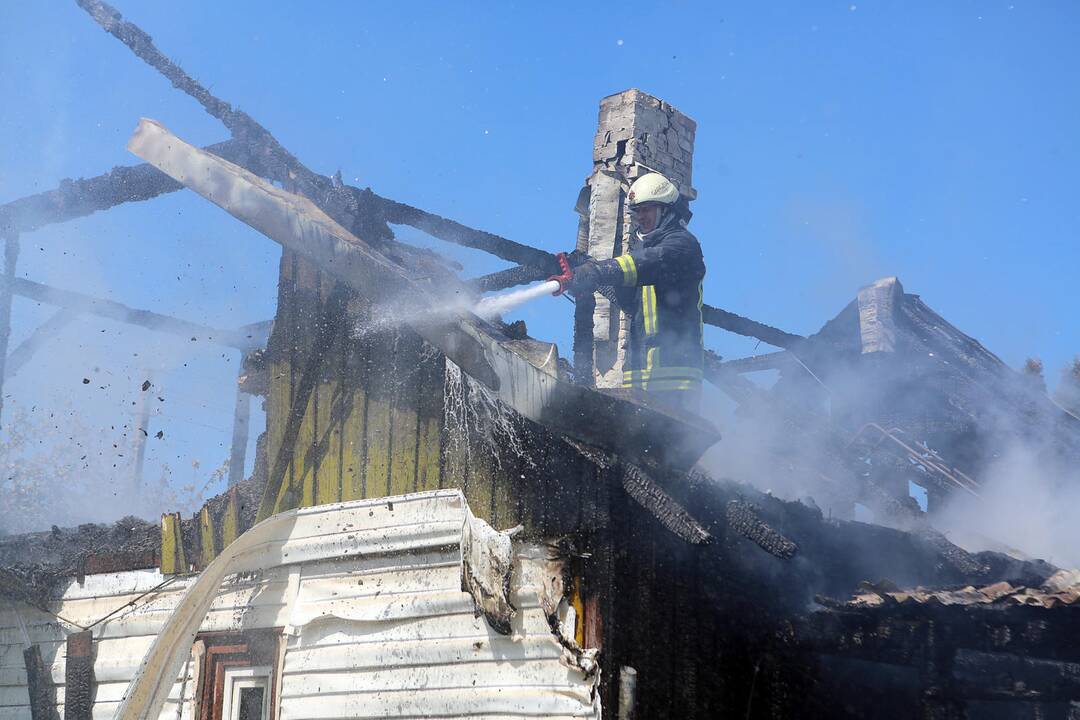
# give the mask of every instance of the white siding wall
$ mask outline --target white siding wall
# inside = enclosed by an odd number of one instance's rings
[[[135,607],[122,611],[94,628],[95,718],[111,718],[127,686],[154,638],[191,581],[187,578],[178,578],[162,589],[137,601]],[[133,601],[166,579],[155,569],[87,576],[82,586],[73,581],[51,609],[64,618],[80,625],[88,625]],[[271,627],[282,624],[283,601],[267,601],[265,597],[289,575],[286,569],[276,568],[255,578],[231,578],[221,590],[203,624],[203,630],[241,630],[247,627]],[[11,602],[4,602],[0,614],[0,720],[31,717],[22,652],[26,645]],[[65,664],[65,631],[78,630],[69,626],[65,628],[53,617],[36,609],[22,607],[18,610],[26,624],[30,641],[39,644],[46,666],[51,666],[57,704],[63,715]],[[161,718],[177,719],[177,703],[184,680],[180,677]],[[190,696],[191,688],[188,681],[185,694]]]
[[[325,513],[326,528],[340,529],[363,508],[386,529],[365,549],[362,531],[347,559],[327,558],[271,568],[251,575],[228,578],[202,625],[202,631],[284,627],[287,638],[280,688],[280,717],[284,720],[305,718],[432,717],[598,717],[598,702],[591,697],[592,681],[565,661],[539,604],[541,564],[518,557],[512,596],[518,611],[512,637],[500,636],[474,615],[472,599],[460,589],[459,545],[446,543],[447,533],[429,530],[462,525],[468,510],[456,490],[396,497],[390,512],[386,500],[339,504],[311,510]],[[179,579],[94,628],[96,693],[93,717],[110,718],[154,639],[192,579]],[[85,626],[129,602],[164,580],[155,570],[88,576],[82,587],[73,581],[52,609],[68,619]],[[22,653],[25,643],[12,603],[0,601],[0,655],[0,720],[30,717]],[[46,665],[50,665],[62,715],[64,668],[64,632],[52,617],[31,608],[19,608],[31,640],[40,644]],[[161,719],[193,718],[191,670],[181,672],[161,715]]]

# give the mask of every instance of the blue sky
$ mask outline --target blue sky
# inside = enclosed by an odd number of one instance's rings
[[[310,167],[480,228],[554,251],[572,247],[577,222],[571,208],[589,167],[598,100],[632,86],[664,98],[698,121],[694,184],[699,193],[692,227],[706,248],[707,302],[795,332],[812,333],[850,301],[860,286],[888,274],[1015,367],[1031,354],[1044,359],[1049,382],[1080,348],[1076,316],[1080,188],[1080,5],[1064,2],[1014,2],[535,3],[116,3],[119,10],[153,36],[160,49],[222,97],[252,114]],[[99,28],[72,2],[5,4],[0,10],[0,203],[55,186],[62,177],[94,176],[116,165],[137,163],[123,145],[140,116],[152,117],[198,145],[227,139],[227,131]],[[25,235],[18,274],[213,325],[234,326],[273,316],[278,247],[186,191]],[[146,372],[167,392],[154,422],[167,436],[151,446],[148,469],[170,464],[170,483],[202,483],[226,455],[237,358],[216,348],[197,347],[105,322],[85,321],[73,326],[4,389],[25,412],[56,408],[121,437]],[[553,298],[520,310],[534,336],[556,340],[569,355],[570,304]],[[728,358],[769,349],[711,328],[706,342]],[[504,266],[486,255],[440,246],[476,275]],[[49,313],[22,300],[16,308],[14,343]],[[428,241],[403,228],[405,240]]]

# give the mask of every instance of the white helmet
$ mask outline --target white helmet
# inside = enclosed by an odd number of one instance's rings
[[[661,174],[653,172],[640,177],[632,183],[628,195],[628,201],[631,207],[646,203],[660,203],[666,205],[674,204],[679,199],[679,192],[675,185]]]

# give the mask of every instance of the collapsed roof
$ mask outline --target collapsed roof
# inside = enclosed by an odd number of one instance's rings
[[[969,553],[936,531],[920,509],[906,500],[907,478],[934,493],[976,493],[979,462],[1018,417],[1067,455],[1078,447],[1078,421],[1030,388],[980,343],[958,331],[892,278],[871,285],[820,332],[805,338],[706,305],[705,322],[785,348],[781,354],[724,362],[710,354],[706,376],[738,402],[745,417],[762,416],[794,431],[822,449],[810,471],[831,481],[831,491],[878,511],[879,526],[832,518],[811,503],[782,500],[733,481],[714,479],[693,464],[719,436],[701,419],[655,409],[633,392],[595,392],[553,355],[553,348],[510,326],[461,313],[410,315],[410,327],[516,415],[545,457],[562,456],[575,472],[588,465],[582,481],[544,475],[546,492],[559,493],[558,483],[594,483],[594,492],[622,491],[648,521],[639,525],[611,513],[603,519],[626,547],[649,547],[658,535],[696,549],[692,562],[696,589],[683,594],[752,616],[755,605],[766,606],[770,634],[793,618],[806,621],[802,629],[765,644],[779,653],[858,654],[853,633],[831,631],[834,615],[869,623],[868,613],[902,611],[906,622],[926,626],[925,604],[1001,607],[1006,602],[1057,610],[1075,595],[1050,565],[994,553]],[[79,0],[95,20],[200,103],[234,133],[231,140],[198,150],[156,124],[145,120],[130,145],[149,164],[115,170],[0,207],[0,231],[8,238],[36,227],[189,187],[279,242],[370,303],[407,310],[422,297],[432,307],[449,292],[468,296],[546,276],[555,270],[553,255],[385,198],[310,171],[253,119],[213,96],[156,49],[148,36],[101,1]],[[68,532],[59,530],[0,541],[0,593],[33,604],[46,604],[60,579],[109,570],[159,566],[168,573],[204,567],[230,536],[222,531],[232,516],[232,537],[269,513],[314,500],[286,482],[281,468],[288,463],[317,374],[297,384],[292,405],[281,418],[286,449],[262,461],[261,474],[207,505],[195,519],[166,518],[164,531],[134,520]],[[410,224],[448,241],[486,250],[518,265],[482,278],[461,281],[445,259],[397,241],[389,225]],[[770,391],[747,381],[740,373],[763,368],[781,368],[782,378]],[[887,577],[896,587],[879,584],[852,603],[841,602],[859,581]],[[248,336],[221,332],[221,336],[250,350]],[[594,517],[581,512],[573,529],[587,529]],[[900,585],[939,588],[899,593]],[[900,665],[917,655],[913,642]],[[764,466],[755,481],[776,469]]]

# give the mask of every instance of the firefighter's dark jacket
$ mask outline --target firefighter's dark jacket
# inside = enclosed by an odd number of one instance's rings
[[[623,385],[652,392],[699,391],[702,379],[703,353],[702,320],[702,286],[705,268],[700,244],[674,213],[669,213],[651,233],[636,237],[629,253],[599,263],[602,277],[614,286],[621,308],[632,316]]]

